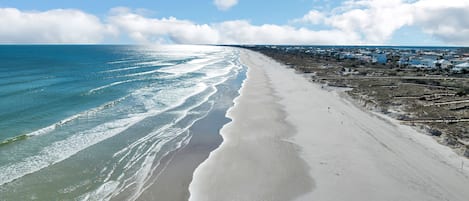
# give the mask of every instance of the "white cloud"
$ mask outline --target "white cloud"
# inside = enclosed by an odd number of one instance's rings
[[[399,0],[365,0],[363,1],[348,1],[344,3],[344,7],[337,8],[334,12],[338,12],[339,13],[334,13],[325,20],[326,24],[339,29],[349,32],[354,32],[362,34],[366,42],[371,43],[384,43],[390,39],[395,31],[406,25],[410,25],[412,22],[412,5],[406,4]]]
[[[324,20],[324,24],[336,29],[351,33],[356,33],[362,36],[362,40],[366,43],[376,44],[383,43],[390,40],[396,31],[405,26],[413,26],[421,28],[424,32],[432,35],[444,42],[450,44],[469,45],[469,1],[465,0],[452,0],[448,1],[434,0],[420,0],[416,1],[394,0],[350,0],[342,3],[342,5],[333,9],[327,13],[321,13]],[[318,19],[317,11],[312,10],[312,19]],[[309,13],[302,18],[303,21],[308,21]],[[310,24],[317,24],[319,20],[311,20]]]
[[[311,10],[305,15],[301,18],[296,19],[292,20],[292,22],[297,23],[303,23],[318,24],[322,23],[325,18],[324,14],[322,12],[315,10]]]
[[[296,28],[289,26],[282,26],[270,24],[266,24],[259,26],[253,25],[246,21],[240,20],[236,21],[229,21],[214,25],[220,34],[220,43],[229,44],[355,44],[359,43],[359,39],[357,35],[353,34],[349,34],[338,30],[332,30],[314,31],[304,28]]]
[[[148,18],[137,12],[124,7],[111,9],[106,19],[106,23],[102,23],[96,16],[77,10],[52,10],[41,12],[26,12],[15,9],[0,9],[0,43],[100,43],[108,36],[130,38],[133,42],[145,44],[150,43],[210,44],[356,44],[359,39],[357,35],[335,30],[314,31],[304,28],[295,28],[291,26],[273,25],[275,24],[254,25],[244,20],[238,20],[209,24],[199,24],[186,20],[177,19],[173,17],[161,18]]]
[[[449,1],[429,0],[408,1],[404,0],[349,0],[337,7],[328,11],[312,10],[299,19],[291,21],[319,25],[323,30],[317,30],[289,25],[267,24],[255,25],[245,20],[236,20],[205,24],[199,24],[191,21],[178,19],[173,17],[157,18],[144,17],[148,11],[134,10],[122,7],[112,9],[107,16],[101,19],[91,14],[79,10],[69,9],[57,9],[45,11],[23,11],[13,8],[0,8],[0,43],[98,43],[115,39],[129,39],[137,43],[173,43],[196,44],[385,44],[393,37],[394,33],[403,27],[410,26],[421,28],[423,32],[431,35],[445,43],[459,45],[469,45],[469,0],[453,0]]]
[[[0,43],[98,43],[102,41],[105,36],[115,34],[117,30],[113,30],[110,26],[104,24],[96,17],[78,10],[68,9],[56,9],[43,12],[21,11],[14,8],[0,8]]]
[[[211,24],[197,24],[190,21],[177,19],[173,17],[157,19],[155,18],[147,18],[138,14],[129,11],[121,10],[122,11],[108,18],[109,23],[118,28],[121,32],[128,33],[133,40],[140,43],[148,43],[166,41],[177,43],[192,44],[355,44],[359,40],[357,35],[335,30],[314,31],[303,28],[296,28],[289,26],[283,26],[270,24],[266,24],[258,26],[254,25],[244,20],[237,20]]]
[[[425,32],[434,36],[449,44],[460,45],[469,45],[469,1],[465,0],[439,1],[437,0],[422,0],[414,4],[415,12],[414,20],[416,25],[422,28]]]
[[[213,2],[218,9],[221,10],[227,10],[234,6],[238,3],[238,0],[214,0]]]
[[[123,32],[128,34],[130,38],[139,43],[152,43],[170,40],[169,42],[189,44],[213,44],[218,42],[218,32],[208,25],[204,24],[199,25],[185,20],[179,20],[173,17],[157,19],[155,18],[147,18],[138,14],[121,10],[122,11],[108,18],[108,22]]]

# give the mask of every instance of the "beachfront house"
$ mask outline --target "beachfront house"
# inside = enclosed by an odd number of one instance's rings
[[[408,64],[413,67],[414,67],[418,66],[423,65],[422,59],[417,57],[410,57],[408,60]]]
[[[435,61],[435,65],[437,68],[444,69],[448,69],[452,67],[452,63],[448,60],[444,59],[440,59],[440,60]]]
[[[339,59],[341,60],[346,59],[352,59],[354,58],[354,54],[353,54],[349,52],[343,52],[339,55]]]
[[[436,68],[436,59],[435,59],[426,58],[422,60],[423,65],[425,65],[429,68]]]
[[[409,61],[410,65],[413,67],[421,69],[432,69],[436,68],[436,60],[429,58],[411,58]]]
[[[367,55],[356,54],[355,57],[360,61],[366,63],[368,63],[372,61],[372,57]]]
[[[409,65],[409,58],[407,58],[401,57],[397,63],[399,67],[405,67]]]
[[[372,63],[385,64],[387,63],[387,55],[384,53],[374,53],[376,54],[372,54]]]
[[[469,62],[464,62],[466,63],[462,63],[454,66],[451,70],[451,72],[456,73],[460,73],[469,72]]]
[[[452,65],[454,66],[468,62],[469,62],[469,57],[455,57],[455,58],[451,60]]]
[[[412,53],[408,52],[398,52],[395,54],[399,55],[399,60],[397,62],[398,66],[402,67],[406,67],[410,65],[411,65],[410,61],[413,57],[414,58]]]

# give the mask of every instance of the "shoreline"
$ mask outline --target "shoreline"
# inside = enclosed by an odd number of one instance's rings
[[[194,124],[190,129],[193,136],[189,143],[184,147],[169,154],[161,161],[161,168],[158,169],[154,182],[139,196],[137,200],[152,200],[156,198],[163,200],[181,201],[189,199],[189,194],[188,187],[192,179],[192,172],[207,158],[209,153],[217,148],[222,141],[218,133],[222,126],[227,123],[229,119],[224,118],[225,111],[218,110],[220,111],[210,111],[208,115]],[[218,121],[220,123],[213,124],[214,121]]]
[[[242,49],[242,59],[244,64],[247,59],[253,60],[248,65],[248,79],[243,83],[242,92],[228,114],[233,121],[223,127],[222,132],[224,140],[221,146],[210,154],[209,158],[200,165],[194,173],[194,179],[190,186],[191,200],[216,200],[216,198],[244,200],[257,200],[261,199],[278,200],[434,200],[465,200],[469,195],[465,188],[469,183],[469,169],[467,159],[460,157],[450,149],[439,144],[429,136],[423,135],[409,126],[398,124],[358,107],[335,91],[329,92],[308,81],[303,76],[259,53]],[[271,135],[281,142],[289,143],[293,148],[290,152],[299,164],[306,163],[305,172],[301,172],[301,177],[308,181],[283,180],[281,188],[272,189],[276,186],[261,185],[276,176],[269,170],[279,166],[272,162],[267,167],[258,165],[268,158],[274,156],[280,159],[285,172],[294,172],[295,167],[284,164],[291,164],[290,158],[279,157],[277,152],[264,155],[253,154],[237,148],[254,144],[250,151],[255,152],[264,152],[265,139],[258,136],[262,131],[262,125],[248,125],[250,117],[259,113],[259,107],[271,104],[276,105],[277,111],[284,112],[280,122],[270,121],[270,127],[282,124],[287,129],[275,134],[276,129],[271,129]],[[272,194],[262,194],[269,188],[275,192],[290,193],[288,197],[277,197]],[[263,84],[265,89],[270,89],[270,99],[255,87]],[[260,118],[268,118],[273,115],[261,112]],[[250,95],[245,92],[251,90],[258,92]],[[240,113],[243,109],[247,111],[244,116]],[[256,163],[246,163],[247,159]],[[278,152],[287,152],[279,148]],[[462,161],[464,166],[457,166]],[[305,186],[297,183],[310,184]]]
[[[164,200],[179,201],[188,200],[189,196],[189,185],[192,180],[194,170],[208,157],[211,152],[219,147],[222,142],[222,138],[219,134],[220,129],[232,120],[224,116],[233,105],[232,100],[238,96],[240,87],[245,76],[245,69],[240,69],[235,76],[230,78],[221,84],[217,85],[217,91],[211,99],[214,103],[212,108],[205,117],[201,118],[192,125],[189,130],[192,136],[188,144],[183,147],[172,152],[162,159],[158,169],[155,170],[151,183],[136,200],[154,200],[156,197],[159,200]]]
[[[199,201],[222,200],[291,200],[307,192],[314,185],[308,174],[308,168],[304,161],[296,153],[299,148],[288,140],[294,133],[294,128],[285,121],[285,113],[277,102],[278,98],[268,83],[269,81],[263,69],[251,63],[257,60],[245,59],[251,56],[245,50],[241,50],[241,62],[248,67],[247,77],[240,90],[240,94],[234,101],[234,105],[227,113],[227,117],[233,120],[224,126],[220,132],[223,137],[223,141],[219,148],[210,153],[209,158],[200,165],[194,173],[193,180],[189,188],[191,195],[190,200]]]

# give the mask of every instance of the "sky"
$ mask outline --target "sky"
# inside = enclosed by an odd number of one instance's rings
[[[24,0],[0,0],[0,44],[156,44],[257,44],[312,45],[408,45],[431,46],[469,46],[469,0],[348,0],[344,1],[330,0],[175,0],[45,0],[38,1]]]

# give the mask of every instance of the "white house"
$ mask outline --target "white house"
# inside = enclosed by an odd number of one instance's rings
[[[443,69],[446,69],[451,67],[452,65],[453,64],[449,61],[445,59],[441,59],[436,61],[435,62],[435,66],[439,67]]]
[[[460,63],[462,64],[455,65],[455,67],[451,69],[452,72],[459,73],[463,72],[464,70],[469,71],[469,62],[464,62],[466,63]]]
[[[427,66],[429,68],[434,68],[436,67],[435,63],[436,59],[429,58],[425,58],[421,60],[422,64],[423,65]]]

